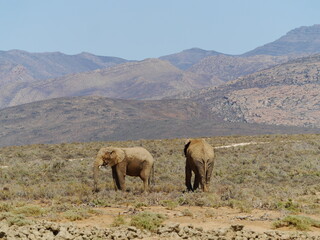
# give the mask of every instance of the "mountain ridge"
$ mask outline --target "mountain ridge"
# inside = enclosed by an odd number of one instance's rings
[[[113,66],[119,63],[127,62],[128,60],[123,59],[115,57],[98,56],[88,53],[82,53],[74,55],[69,55],[59,52],[30,53],[26,51],[20,50],[11,50],[7,51],[0,51],[0,64],[4,64],[21,65],[29,69],[30,72],[35,79],[45,79],[58,77],[62,76],[66,74],[75,73],[81,71],[87,71],[96,69],[101,68]]]
[[[267,55],[277,56],[284,55],[296,55],[300,56],[302,55],[309,54],[320,53],[320,24],[316,24],[312,26],[304,26],[290,30],[287,34],[272,42],[256,48],[241,55],[245,56],[262,55],[260,54]]]

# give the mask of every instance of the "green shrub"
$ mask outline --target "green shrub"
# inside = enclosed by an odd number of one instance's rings
[[[93,199],[91,203],[92,203],[92,205],[100,207],[110,207],[110,205],[108,201],[107,200],[98,198],[99,199]]]
[[[12,208],[12,207],[9,203],[3,202],[1,203],[0,204],[0,212],[7,212],[11,210]]]
[[[288,199],[288,201],[284,202],[279,202],[278,204],[278,208],[283,209],[285,209],[291,212],[292,213],[298,213],[300,211],[299,206],[299,204],[295,203],[294,203],[292,199]]]
[[[193,213],[188,209],[183,209],[185,210],[181,211],[181,213],[184,217],[185,216],[193,217]]]
[[[147,203],[141,202],[137,202],[134,206],[134,208],[139,209],[143,207],[147,207],[149,205]]]
[[[169,210],[173,210],[175,208],[179,205],[178,202],[170,200],[163,200],[162,202],[161,200],[161,205],[165,207],[165,208]]]
[[[320,228],[320,221],[312,219],[313,218],[303,216],[289,215],[282,219],[273,223],[273,227],[275,228],[286,227],[290,227],[290,226],[302,231],[309,230],[311,226],[312,227],[315,227]]]
[[[164,215],[150,212],[142,212],[132,217],[130,225],[133,226],[137,227],[141,229],[145,229],[150,231],[154,231],[157,230],[157,229],[166,218]]]
[[[244,213],[248,213],[252,212],[252,207],[245,201],[233,200],[233,199],[229,201],[230,207],[235,208],[240,210],[240,212]]]
[[[32,221],[27,219],[26,218],[24,215],[20,214],[15,214],[7,212],[5,213],[0,214],[0,220],[6,220],[9,226],[15,225],[19,226],[23,226],[32,224]]]
[[[118,227],[126,224],[126,222],[124,216],[120,215],[118,215],[113,221],[112,225],[110,226],[114,227]]]
[[[205,216],[209,218],[215,217],[216,215],[215,211],[208,209],[210,210],[208,210],[205,212]]]
[[[75,221],[85,219],[90,217],[90,215],[86,209],[74,208],[76,209],[72,209],[67,211],[63,213],[63,216],[67,219],[71,221]]]
[[[25,205],[27,206],[23,206],[14,208],[13,213],[17,214],[21,214],[28,217],[33,217],[40,216],[47,212],[48,210],[40,206],[34,205]]]

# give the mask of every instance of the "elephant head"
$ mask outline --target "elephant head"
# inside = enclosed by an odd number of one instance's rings
[[[112,167],[123,161],[125,159],[125,155],[124,151],[118,148],[104,147],[106,148],[101,148],[98,153],[93,167],[94,187],[94,191],[98,191],[98,186],[97,188],[98,181],[98,177],[99,167],[102,166],[108,166]]]

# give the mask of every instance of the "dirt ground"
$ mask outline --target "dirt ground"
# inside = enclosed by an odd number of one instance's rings
[[[259,232],[264,232],[272,230],[276,230],[272,227],[272,223],[277,220],[284,217],[284,213],[276,211],[254,210],[249,213],[243,213],[238,210],[224,207],[220,208],[196,207],[188,207],[180,206],[170,210],[160,206],[146,207],[136,210],[132,207],[119,206],[119,207],[98,208],[102,214],[98,216],[90,217],[92,218],[74,222],[74,223],[80,227],[89,226],[95,226],[99,228],[105,228],[110,227],[115,217],[121,214],[129,221],[131,215],[132,215],[138,211],[148,211],[156,213],[160,213],[166,215],[168,219],[163,223],[179,223],[181,227],[191,224],[195,227],[200,227],[206,231],[211,229],[228,228],[232,225],[238,224],[244,226],[244,230]],[[320,236],[320,228],[312,228],[307,234]],[[279,231],[291,231],[295,232],[296,230],[292,228],[278,228]],[[320,220],[319,216],[309,215],[308,216],[314,219]],[[188,216],[185,216],[184,212],[188,211]]]

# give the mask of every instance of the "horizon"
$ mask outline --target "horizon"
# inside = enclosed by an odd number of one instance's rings
[[[95,0],[90,2],[83,0],[74,0],[66,1],[58,0],[53,2],[47,1],[32,0],[24,2],[17,0],[10,1],[0,0],[0,18],[5,34],[0,40],[0,51],[19,50],[34,53],[43,53],[58,52],[68,55],[75,55],[83,53],[121,58],[129,60],[142,60],[148,58],[157,58],[194,48],[234,55],[239,55],[276,40],[292,30],[304,26],[312,26],[320,23],[320,17],[317,11],[320,6],[320,2],[313,0],[308,1],[307,4],[298,0],[268,1],[245,0],[240,2],[235,2],[231,0],[221,1],[204,0],[196,3],[191,0],[184,0],[153,2],[142,0],[133,2],[128,0],[114,1]]]

